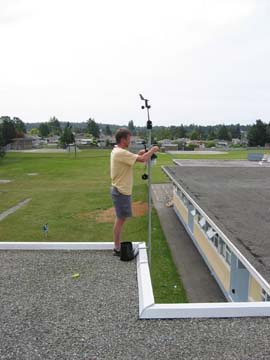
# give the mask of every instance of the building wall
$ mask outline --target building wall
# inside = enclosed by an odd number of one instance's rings
[[[261,295],[262,289],[260,285],[254,278],[255,277],[250,276],[249,293],[249,297],[251,301],[261,301]]]
[[[207,259],[223,286],[226,291],[229,292],[230,288],[230,272],[229,268],[225,263],[223,260],[209,241],[209,240],[206,236],[201,230],[200,226],[196,221],[194,224],[194,237],[198,244],[200,248],[207,258]]]
[[[185,223],[186,224],[188,224],[188,211],[184,204],[183,203],[179,198],[175,192],[173,195],[173,201],[174,205],[177,209],[180,215]]]

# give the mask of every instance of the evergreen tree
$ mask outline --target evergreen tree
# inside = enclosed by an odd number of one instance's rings
[[[106,125],[105,129],[105,133],[106,135],[111,136],[112,134],[112,133],[111,129],[109,125]]]
[[[231,125],[230,128],[231,137],[237,139],[235,138],[241,139],[241,133],[240,124],[235,124],[237,125]]]
[[[135,127],[132,119],[130,122],[129,120],[128,127],[129,131],[130,130],[133,135],[134,135],[135,131]]]
[[[16,131],[15,127],[14,122],[9,116],[2,116],[0,119],[2,137],[2,141],[4,146],[11,142],[16,136]]]
[[[61,135],[62,132],[61,125],[58,119],[54,116],[49,120],[48,124],[50,131],[51,134],[56,135]]]
[[[270,142],[270,122],[266,127],[265,142],[265,143],[269,144]]]
[[[87,132],[93,135],[95,138],[99,138],[100,134],[100,130],[98,125],[95,121],[94,119],[89,118],[89,120],[87,122]]]
[[[226,126],[223,124],[219,129],[217,134],[217,138],[221,140],[231,140],[231,137]]]
[[[266,124],[263,123],[262,120],[258,119],[257,121],[256,119],[256,124],[253,125],[250,129],[247,136],[248,138],[249,146],[264,146],[266,141],[266,131],[267,127]]]
[[[60,138],[60,144],[64,147],[69,144],[73,144],[75,142],[75,138],[73,133],[72,131],[72,127],[69,122],[65,125],[64,131]]]
[[[3,157],[5,155],[4,146],[4,140],[2,132],[2,126],[0,122],[0,157]]]
[[[208,131],[207,140],[212,140],[216,139],[217,136],[216,135],[215,128],[211,126],[212,127],[209,127]]]
[[[177,134],[178,139],[179,138],[185,138],[187,134],[186,130],[183,125],[182,123],[178,129]]]
[[[50,132],[50,127],[49,129],[48,123],[41,123],[39,126],[39,132],[41,137],[46,137],[48,136]]]

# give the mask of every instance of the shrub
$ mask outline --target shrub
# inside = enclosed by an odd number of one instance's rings
[[[185,145],[184,150],[190,151],[194,151],[196,147],[197,149],[198,147],[198,145],[194,144],[187,144],[189,145]]]
[[[211,148],[216,147],[216,143],[214,142],[205,142],[205,148]]]

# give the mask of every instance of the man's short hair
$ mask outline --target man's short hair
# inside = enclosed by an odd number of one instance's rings
[[[120,143],[122,138],[127,139],[127,137],[132,135],[129,129],[125,128],[119,128],[116,133],[115,136],[117,145],[118,144]]]

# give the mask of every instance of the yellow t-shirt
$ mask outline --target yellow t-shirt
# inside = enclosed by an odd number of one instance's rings
[[[112,186],[116,187],[119,192],[125,195],[132,195],[133,177],[133,166],[137,159],[138,155],[130,152],[117,146],[115,146],[111,153],[111,164],[110,162],[111,174]]]

